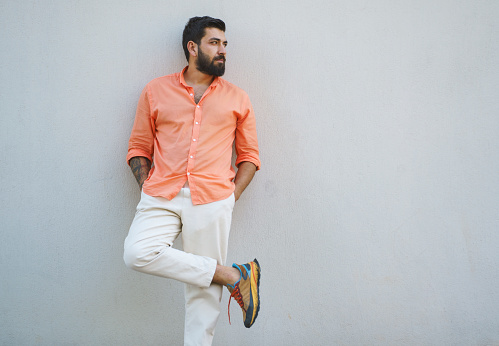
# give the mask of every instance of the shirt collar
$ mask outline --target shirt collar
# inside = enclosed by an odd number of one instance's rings
[[[184,87],[189,88],[191,87],[185,83],[184,74],[187,69],[190,66],[186,65],[188,66],[184,67],[180,74],[180,82]],[[210,88],[214,88],[215,87],[219,84],[220,80],[220,77],[216,76],[215,77],[211,84],[210,83]]]

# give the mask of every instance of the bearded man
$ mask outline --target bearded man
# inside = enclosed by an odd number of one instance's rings
[[[125,242],[124,260],[128,267],[149,274],[185,282],[185,318],[184,345],[211,345],[218,316],[223,285],[227,288],[242,308],[244,325],[249,328],[253,325],[260,309],[259,298],[260,266],[256,259],[248,263],[225,266],[232,213],[234,206],[260,166],[254,113],[247,94],[239,88],[221,78],[225,71],[226,51],[225,22],[207,16],[190,18],[184,29],[182,43],[188,65],[181,72],[154,79],[146,85],[141,94],[130,139],[127,160],[141,190],[141,199]],[[183,251],[173,248],[172,243],[182,233]],[[231,163],[233,143],[235,147],[237,174]]]

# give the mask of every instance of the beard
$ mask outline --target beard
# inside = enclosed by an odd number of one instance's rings
[[[225,70],[225,56],[218,56],[214,57],[211,61],[208,55],[204,54],[200,48],[198,48],[198,58],[196,62],[196,68],[201,72],[206,74],[220,77],[224,74]],[[223,59],[223,63],[217,63],[214,61],[219,59]]]

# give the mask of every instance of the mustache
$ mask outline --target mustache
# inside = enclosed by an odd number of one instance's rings
[[[213,60],[213,61],[221,59],[223,59],[223,62],[227,61],[226,60],[225,56],[219,55],[221,56],[216,56]]]

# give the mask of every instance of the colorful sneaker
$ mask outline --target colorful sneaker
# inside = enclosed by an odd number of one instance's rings
[[[240,271],[241,275],[240,279],[233,285],[228,284],[227,287],[230,293],[231,293],[228,306],[229,322],[230,324],[230,303],[232,298],[234,297],[242,309],[243,313],[243,318],[245,327],[250,328],[256,319],[260,308],[259,290],[260,276],[260,267],[258,262],[255,258],[254,261],[241,265],[233,264],[232,267],[236,268]]]

